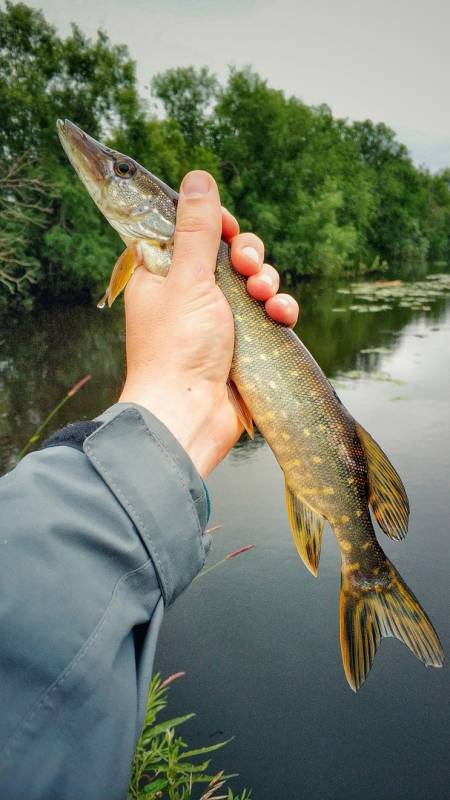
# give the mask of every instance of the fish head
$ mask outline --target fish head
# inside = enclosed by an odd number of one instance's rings
[[[178,194],[131,158],[116,151],[97,141],[69,120],[57,120],[57,129],[61,143],[72,165],[97,206],[112,226],[117,230],[123,241],[127,244],[142,240],[155,244],[165,245],[172,240],[174,234]]]

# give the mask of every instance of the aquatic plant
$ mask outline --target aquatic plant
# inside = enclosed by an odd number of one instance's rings
[[[157,719],[167,706],[168,689],[171,683],[186,673],[178,672],[163,680],[158,673],[151,680],[144,723],[135,752],[127,800],[187,800],[195,797],[199,800],[250,800],[252,794],[246,790],[236,796],[227,784],[237,774],[226,774],[221,770],[214,773],[210,769],[210,754],[224,747],[231,739],[203,747],[191,748],[178,733],[177,728],[196,716],[192,713],[158,722]]]
[[[207,574],[219,567],[227,561],[236,557],[252,549],[257,545],[254,544],[249,544],[241,547],[229,553],[224,557],[220,560],[211,566],[201,571],[193,580],[193,581],[197,580]]]
[[[337,306],[331,310],[336,313],[343,312],[349,310],[361,313],[374,313],[392,309],[396,305],[401,308],[408,308],[414,311],[430,311],[432,303],[448,295],[450,291],[450,275],[446,273],[429,275],[425,280],[413,282],[404,282],[399,280],[352,283],[348,288],[337,288],[337,293],[341,295],[347,295],[359,301],[348,306]]]
[[[17,456],[17,462],[19,462],[32,446],[36,444],[42,436],[43,433],[52,419],[68,400],[72,397],[91,380],[92,375],[88,373],[76,382],[66,393],[63,397],[49,413],[42,423],[38,426],[34,432],[29,438]]]

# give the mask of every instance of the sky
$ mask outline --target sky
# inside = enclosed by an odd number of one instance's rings
[[[273,86],[310,104],[327,103],[335,116],[384,122],[394,129],[410,150],[415,162],[435,171],[450,164],[450,0],[312,0],[154,0],[24,0],[42,11],[63,35],[69,33],[72,20],[92,37],[101,26],[114,43],[126,43],[135,62],[142,92],[154,73],[173,66],[206,65],[222,79],[226,79],[229,65],[250,65]]]

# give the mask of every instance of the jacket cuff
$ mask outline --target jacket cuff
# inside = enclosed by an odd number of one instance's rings
[[[84,441],[83,449],[93,466],[132,520],[155,567],[165,605],[170,604],[190,583],[203,566],[212,537],[203,533],[209,516],[206,487],[186,452],[162,422],[141,406],[130,403],[117,403],[96,418],[103,424]]]

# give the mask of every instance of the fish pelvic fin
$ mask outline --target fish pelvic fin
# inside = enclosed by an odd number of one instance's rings
[[[97,304],[97,308],[103,308],[106,304],[110,307],[119,294],[123,291],[137,266],[139,266],[142,260],[140,250],[138,245],[134,244],[127,247],[118,258],[113,269],[108,287],[104,295]]]
[[[344,671],[350,687],[356,692],[364,682],[371,668],[380,640],[385,637],[395,637],[403,642],[426,666],[441,667],[444,659],[442,647],[433,625],[418,601],[406,585],[390,561],[384,555],[384,563],[372,570],[378,572],[377,576],[372,575],[366,579],[357,568],[359,565],[343,561],[341,577],[340,610],[340,642]]]
[[[324,524],[324,520],[323,516],[314,511],[303,501],[297,497],[286,483],[285,486],[285,498],[288,517],[292,535],[295,546],[300,557],[307,568],[314,576],[317,576],[320,557],[322,534]]]
[[[365,452],[368,465],[369,495],[369,502],[378,523],[384,532],[389,538],[399,540],[404,539],[407,533],[409,517],[409,504],[406,492],[401,479],[386,455],[366,430],[356,422],[357,433]]]
[[[251,439],[254,439],[254,428],[252,415],[234,383],[230,377],[227,382],[228,396],[237,416]]]

